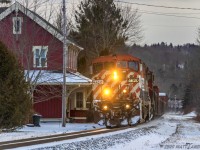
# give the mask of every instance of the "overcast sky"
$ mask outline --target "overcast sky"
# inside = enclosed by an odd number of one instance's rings
[[[134,3],[145,4],[164,6],[168,7],[191,8],[195,8],[199,9],[199,10],[189,9],[172,9],[160,7],[153,7],[141,5],[132,4],[128,4],[134,8],[138,8],[139,9],[139,13],[141,13],[141,21],[144,31],[144,39],[142,43],[140,44],[149,44],[161,42],[173,43],[173,45],[179,45],[187,43],[196,43],[197,34],[197,30],[199,26],[200,28],[200,0],[119,0],[121,1]],[[74,4],[74,7],[77,8],[77,4],[82,0],[66,0],[68,7],[71,7],[71,4]],[[56,7],[63,2],[61,1],[63,0],[52,0],[50,1],[54,2]],[[178,16],[183,16],[181,17],[176,17]]]
[[[168,43],[172,43],[175,45],[189,43],[196,43],[197,34],[197,30],[200,25],[200,4],[200,0],[123,0],[123,1],[143,4],[160,5],[170,7],[194,8],[198,8],[199,10],[192,10],[186,9],[188,10],[178,9],[170,9],[159,7],[151,7],[139,5],[132,5],[133,7],[138,8],[142,15],[141,19],[144,30],[145,38],[143,42],[148,44],[161,42],[163,41]],[[183,17],[174,17],[176,16],[185,16]],[[165,14],[163,15],[155,15],[157,14]],[[171,16],[166,16],[168,15],[173,15]]]

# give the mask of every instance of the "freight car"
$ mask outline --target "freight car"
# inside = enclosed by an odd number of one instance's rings
[[[132,125],[134,120],[138,117],[138,122],[144,122],[153,118],[153,117],[158,111],[159,90],[157,86],[154,86],[154,76],[153,74],[141,59],[135,57],[130,55],[110,55],[108,56],[101,56],[97,58],[92,61],[92,68],[91,70],[93,82],[92,93],[93,104],[96,116],[104,120],[106,127],[121,126],[126,121],[128,125]]]

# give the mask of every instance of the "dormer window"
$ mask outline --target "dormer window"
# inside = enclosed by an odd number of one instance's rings
[[[33,67],[39,68],[43,67],[47,67],[47,58],[48,46],[33,46]]]
[[[13,34],[21,34],[22,32],[22,26],[23,18],[21,17],[13,17]]]

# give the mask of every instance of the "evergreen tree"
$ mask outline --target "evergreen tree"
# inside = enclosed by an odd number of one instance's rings
[[[191,90],[191,85],[187,85],[186,87],[184,96],[183,101],[183,109],[184,109],[188,108],[191,104],[192,95]]]
[[[86,0],[80,3],[79,10],[75,12],[75,20],[77,24],[77,29],[71,32],[71,36],[78,41],[79,44],[84,47],[87,52],[88,57],[89,56],[93,56],[93,57],[101,55],[106,55],[112,53],[118,47],[124,45],[126,40],[128,39],[122,32],[122,30],[126,28],[128,24],[128,21],[123,19],[122,15],[121,14],[121,10],[115,6],[113,0]]]
[[[25,83],[24,75],[23,71],[14,55],[10,52],[2,42],[0,42],[0,129],[14,129],[23,125],[27,120],[29,115],[30,115],[31,105],[31,101],[30,97],[28,93],[28,86],[26,82]]]

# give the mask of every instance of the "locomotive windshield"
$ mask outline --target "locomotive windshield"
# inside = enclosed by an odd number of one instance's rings
[[[121,69],[127,68],[131,69],[135,71],[139,71],[139,63],[135,61],[128,61],[130,62],[124,61],[118,61],[116,65],[117,65],[118,68],[123,68]]]
[[[127,61],[118,61],[117,63],[117,67],[120,68],[127,68]]]
[[[103,68],[103,63],[97,63],[93,64],[93,69],[94,73],[96,73],[100,72]]]
[[[104,65],[104,69],[109,70],[113,68],[114,66],[115,68],[114,62],[105,62]]]
[[[93,66],[93,73],[96,73],[94,74],[98,73],[104,69],[106,70],[110,70],[116,67],[119,68],[124,69],[128,69],[128,68],[130,69],[138,72],[139,70],[139,63],[136,61],[119,61],[115,62],[111,61],[110,62],[108,61],[106,62],[102,62],[94,63]]]
[[[93,69],[94,73],[98,73],[102,70],[104,69],[109,70],[113,68],[114,66],[115,68],[115,66],[114,62],[106,62],[102,63],[97,63],[93,64]]]
[[[129,68],[134,70],[135,71],[139,71],[139,66],[138,62],[130,61],[132,62],[128,62]]]

